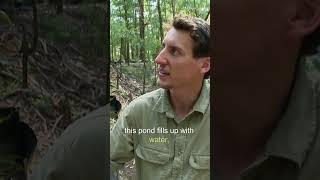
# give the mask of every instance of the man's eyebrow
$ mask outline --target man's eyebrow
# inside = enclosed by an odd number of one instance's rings
[[[175,48],[183,52],[184,52],[184,49],[174,44],[167,43],[167,45],[165,41],[163,41],[162,44],[163,47],[166,45],[171,48]]]

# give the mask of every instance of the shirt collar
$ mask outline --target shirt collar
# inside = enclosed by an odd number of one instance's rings
[[[205,113],[209,105],[210,101],[210,84],[209,80],[204,80],[201,91],[200,95],[197,100],[193,108],[193,111],[201,112],[203,114]]]
[[[210,99],[210,84],[208,80],[204,80],[203,83],[201,90],[200,96],[198,98],[194,106],[193,107],[192,111],[197,111],[204,114],[208,108],[209,107]],[[173,118],[174,116],[174,112],[172,107],[170,103],[168,90],[162,89],[160,89],[160,95],[156,103],[152,109],[158,112],[163,113],[165,112],[167,115],[168,116]]]
[[[315,78],[315,67],[310,65],[316,63],[320,64],[320,54],[308,57],[304,57],[299,60],[296,75],[296,77],[287,107],[282,117],[271,136],[266,145],[266,155],[268,156],[281,157],[295,162],[300,167],[301,167],[306,157],[306,155],[315,137],[316,129],[316,104],[317,86],[319,83],[320,78]],[[318,77],[320,72],[317,70]]]

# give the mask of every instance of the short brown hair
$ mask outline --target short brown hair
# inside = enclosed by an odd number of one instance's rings
[[[193,47],[193,57],[197,58],[202,57],[209,57],[209,53],[210,33],[210,26],[208,22],[199,18],[196,18],[188,16],[179,15],[174,18],[172,25],[175,29],[189,32],[190,33],[190,37],[192,38],[194,42]],[[210,71],[205,74],[205,78],[209,77]]]
[[[186,31],[190,32],[190,37],[194,40],[193,55],[195,57],[205,57],[209,56],[209,47],[210,29],[210,25],[205,21],[201,19],[192,17],[179,15],[174,18],[172,25],[175,29],[180,30]]]

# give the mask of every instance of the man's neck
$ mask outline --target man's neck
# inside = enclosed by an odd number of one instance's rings
[[[173,88],[169,90],[169,92],[170,102],[176,115],[179,119],[183,119],[192,109],[197,100],[200,95],[202,87],[202,83],[204,82],[198,82],[200,83],[196,83],[192,86],[177,88]]]

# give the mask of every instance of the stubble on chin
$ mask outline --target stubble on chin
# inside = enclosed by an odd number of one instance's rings
[[[158,77],[157,82],[157,86],[164,89],[169,89],[170,87],[164,83],[161,83],[160,79]]]

